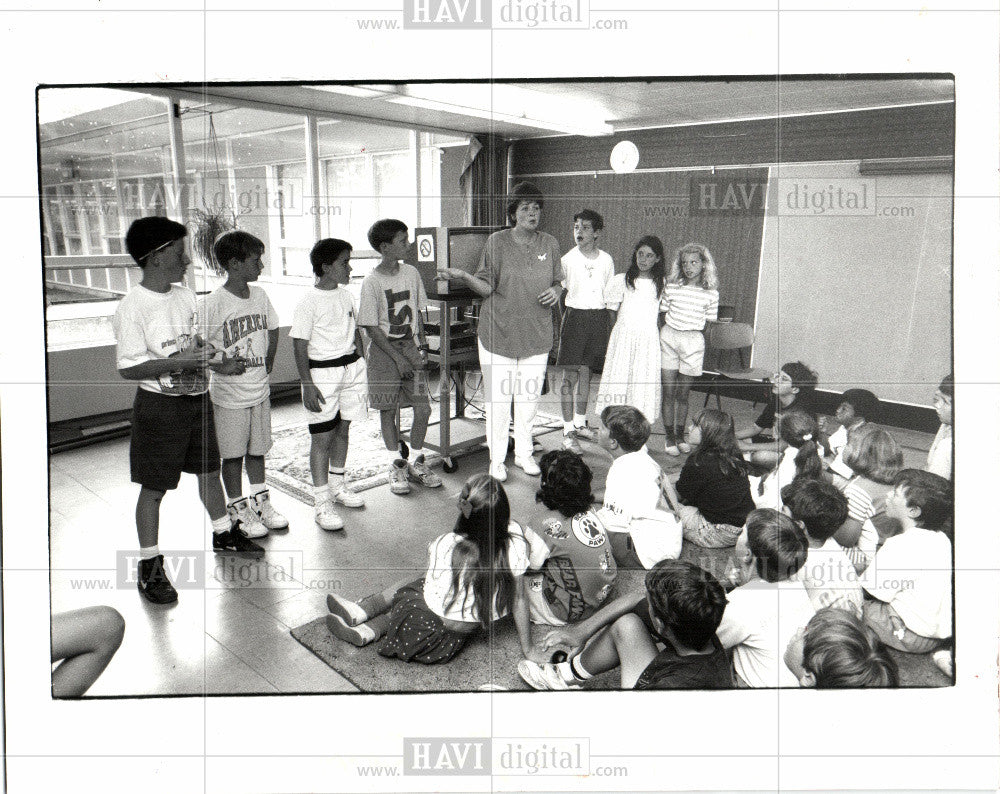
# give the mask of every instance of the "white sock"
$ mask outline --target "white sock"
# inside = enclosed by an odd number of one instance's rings
[[[582,428],[586,426],[586,414],[578,414],[574,413],[573,423],[574,427],[578,428]]]
[[[148,547],[140,547],[139,551],[141,560],[148,560],[154,558],[160,554],[158,543]]]
[[[329,489],[330,493],[336,493],[343,490],[345,477],[343,471],[337,473],[332,471],[329,476]]]
[[[567,661],[557,666],[561,668],[565,665],[564,677],[567,682],[574,680],[586,680],[592,678],[593,674],[589,672],[583,667],[580,654]],[[566,677],[565,673],[568,673],[569,677]]]
[[[213,534],[220,534],[229,531],[231,527],[231,524],[228,516],[223,517],[218,519],[212,520],[212,528]]]
[[[249,495],[251,496],[255,496],[268,489],[265,483],[257,483],[257,484],[250,482]]]
[[[573,431],[576,427],[573,420],[563,420],[564,427],[563,431],[564,435],[566,435]]]
[[[329,500],[328,485],[325,483],[321,485],[313,485],[313,494],[316,507]]]

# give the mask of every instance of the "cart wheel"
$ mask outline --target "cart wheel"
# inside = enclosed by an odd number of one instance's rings
[[[458,463],[450,457],[446,457],[443,461],[443,470],[447,473],[453,473],[458,470]]]
[[[401,440],[399,442],[399,449],[400,455],[403,460],[408,460],[409,448],[405,441]]]

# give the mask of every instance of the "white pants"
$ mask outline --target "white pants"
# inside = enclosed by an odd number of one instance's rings
[[[489,352],[480,341],[479,353],[485,393],[484,397],[487,431],[487,444],[489,449],[491,464],[504,462],[507,450],[512,397],[514,402],[514,423],[515,457],[529,457],[533,451],[532,428],[537,411],[537,405],[544,382],[548,353],[514,359]]]

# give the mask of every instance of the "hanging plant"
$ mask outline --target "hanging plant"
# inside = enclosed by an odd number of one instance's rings
[[[193,245],[195,252],[201,259],[205,266],[217,275],[224,275],[224,271],[216,259],[214,252],[214,245],[217,238],[223,233],[237,228],[236,217],[234,213],[226,210],[210,211],[195,209],[192,213],[192,221],[194,225]]]

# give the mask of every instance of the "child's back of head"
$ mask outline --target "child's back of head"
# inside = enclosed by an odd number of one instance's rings
[[[257,237],[247,232],[240,230],[233,230],[220,235],[216,240],[213,247],[213,253],[216,261],[222,269],[228,271],[231,261],[236,260],[242,262],[251,257],[263,254],[265,249],[264,243]]]
[[[590,469],[579,455],[566,449],[548,451],[540,458],[539,465],[541,472],[540,488],[536,494],[536,501],[541,502],[549,509],[558,511],[568,518],[589,510],[593,504],[594,498],[591,488],[593,474]]]
[[[878,413],[881,405],[877,396],[869,390],[858,388],[846,389],[841,396],[841,402],[846,403],[851,406],[855,419],[869,422],[878,421]]]
[[[849,612],[829,606],[818,611],[805,627],[802,665],[805,671],[813,676],[816,688],[899,687],[898,667],[873,630]]]
[[[706,646],[720,625],[727,601],[723,587],[711,574],[690,562],[678,560],[664,560],[655,564],[646,574],[645,582],[652,613],[670,629],[676,639],[689,649],[698,650]]]
[[[817,479],[822,476],[822,464],[818,439],[819,431],[816,419],[806,411],[794,410],[781,415],[779,426],[779,434],[783,441],[798,451],[795,456],[796,478]]]
[[[903,465],[902,450],[891,434],[873,424],[865,424],[849,432],[847,444],[844,449],[843,460],[855,473],[868,479],[887,485],[891,484]]]
[[[126,250],[140,268],[144,268],[148,257],[156,251],[177,240],[184,238],[188,234],[185,226],[168,218],[159,216],[150,216],[137,219],[131,223],[125,237]]]
[[[831,484],[821,480],[809,479],[797,479],[782,489],[781,494],[782,502],[789,510],[793,519],[802,523],[809,538],[823,544],[830,539],[848,518],[848,500],[841,491]]]
[[[694,423],[700,432],[700,440],[697,447],[689,459],[696,465],[716,464],[725,473],[734,469],[745,471],[746,467],[742,455],[735,433],[734,421],[728,413],[711,409],[706,409],[699,413]]]
[[[635,452],[642,448],[647,441],[651,432],[651,425],[642,413],[636,407],[625,405],[606,406],[601,413],[601,421],[607,429],[611,438],[626,452]]]
[[[923,529],[939,531],[947,531],[951,525],[953,508],[953,493],[951,483],[942,476],[924,470],[912,469],[902,469],[893,480],[893,487],[902,490],[908,508],[918,508],[920,513],[914,520],[915,525]]]
[[[808,551],[808,544],[803,532],[794,521],[783,513],[767,508],[755,510],[749,514],[746,525],[747,543],[754,558],[757,572],[761,579],[771,583],[787,580],[799,571],[805,563]]]

